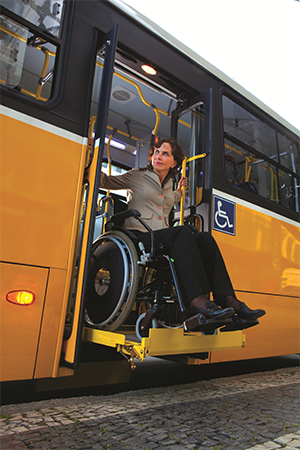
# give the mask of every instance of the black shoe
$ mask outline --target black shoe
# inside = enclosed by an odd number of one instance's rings
[[[245,303],[241,302],[239,304],[239,309],[235,309],[235,311],[237,315],[240,319],[251,320],[255,320],[262,316],[266,314],[265,310],[261,309],[251,310]]]
[[[215,304],[215,303],[211,301],[207,301],[205,304],[206,308],[202,308],[192,305],[191,304],[188,308],[188,312],[189,316],[192,316],[200,313],[204,315],[207,319],[222,319],[230,317],[235,313],[234,309],[230,307],[223,309]]]

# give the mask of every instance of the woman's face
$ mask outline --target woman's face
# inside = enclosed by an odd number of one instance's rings
[[[170,169],[176,166],[176,162],[173,156],[172,151],[171,145],[166,142],[162,144],[160,148],[155,148],[152,157],[152,165],[154,169],[155,172],[158,173],[167,175]]]

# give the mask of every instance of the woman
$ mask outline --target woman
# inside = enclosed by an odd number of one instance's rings
[[[187,227],[181,226],[169,228],[168,218],[173,205],[181,199],[181,186],[187,187],[187,177],[181,178],[178,184],[177,190],[173,191],[173,177],[177,172],[185,156],[183,150],[176,140],[168,138],[159,140],[151,149],[149,159],[150,164],[144,168],[133,169],[120,176],[107,176],[102,172],[100,186],[107,189],[127,189],[128,208],[135,209],[141,213],[141,217],[150,227],[154,232],[155,244],[163,244],[168,247],[170,256],[175,260],[175,264],[186,307],[190,316],[201,313],[208,319],[217,319],[231,317],[235,312],[240,319],[254,320],[266,313],[263,309],[252,310],[236,298],[234,291],[221,254],[213,237],[208,232],[194,233]],[[146,247],[150,245],[150,233],[135,219],[131,217],[125,220],[124,227],[130,229]],[[214,302],[208,300],[206,295],[213,292]]]

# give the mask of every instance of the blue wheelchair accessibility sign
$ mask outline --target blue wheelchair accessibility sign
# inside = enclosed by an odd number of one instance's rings
[[[221,197],[214,195],[213,208],[213,228],[214,230],[233,235],[235,235],[235,203]]]

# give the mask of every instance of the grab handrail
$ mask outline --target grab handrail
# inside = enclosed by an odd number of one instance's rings
[[[186,175],[186,164],[194,160],[206,157],[206,153],[203,153],[192,157],[188,159],[185,157],[182,163],[182,177],[185,177]],[[183,185],[181,188],[181,192],[180,211],[180,225],[183,225],[184,223],[184,213],[185,193],[185,188]]]
[[[112,133],[109,137],[107,144],[107,150],[108,168],[108,176],[112,175],[111,174],[111,161],[110,148],[110,144],[113,137],[113,135]],[[104,231],[104,227],[107,221],[107,216],[109,204],[110,203],[106,202],[105,207],[105,213],[103,221],[103,229]],[[108,197],[110,193],[110,192],[109,188],[106,192],[106,196]]]

